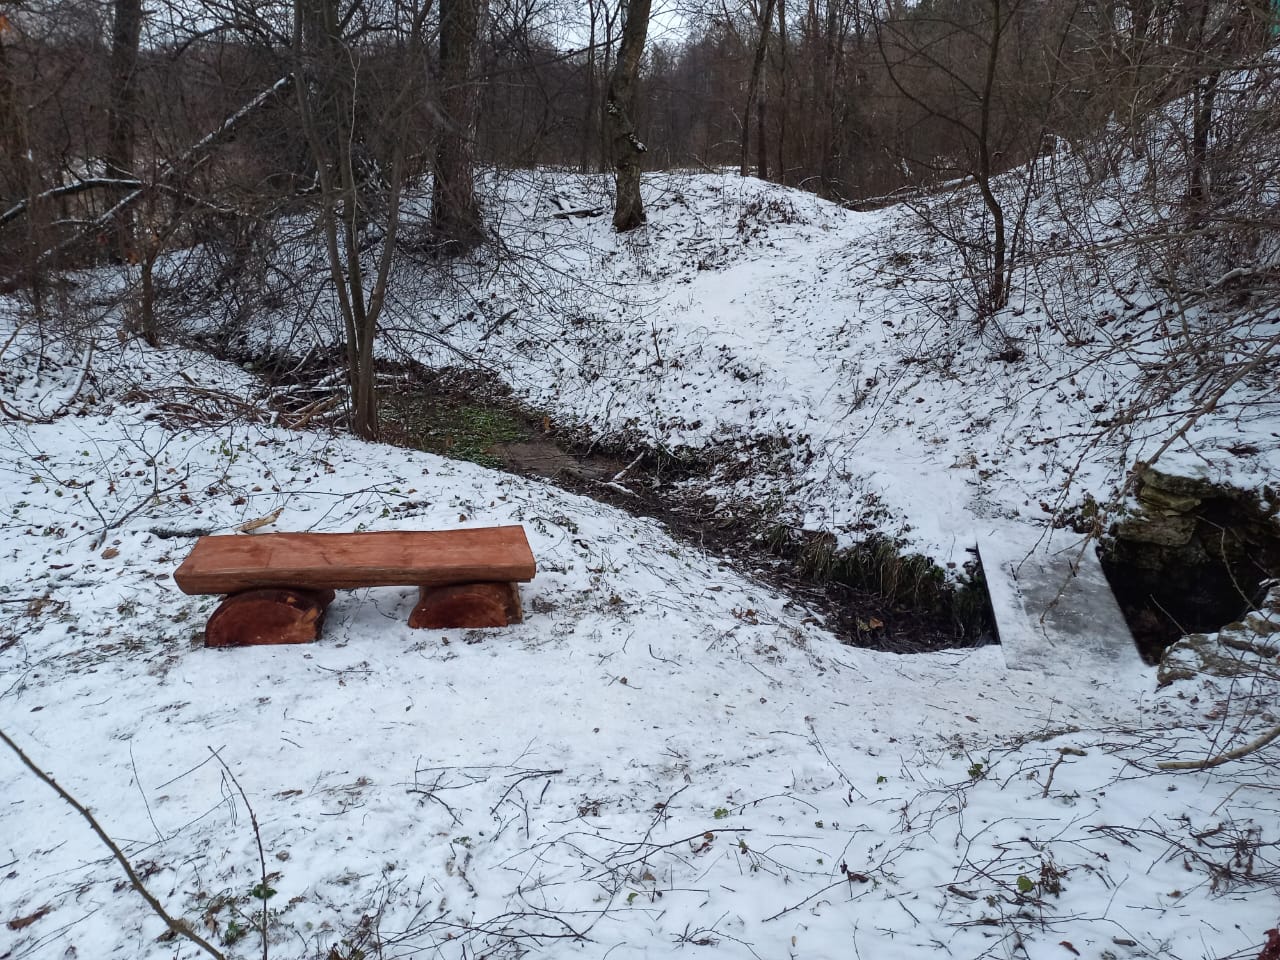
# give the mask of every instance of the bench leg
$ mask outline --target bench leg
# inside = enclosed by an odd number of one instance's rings
[[[318,637],[326,610],[335,597],[334,591],[287,588],[245,590],[226,597],[207,621],[204,644],[208,647],[309,643]]]
[[[518,584],[505,582],[480,582],[443,586],[420,586],[420,599],[409,617],[409,626],[416,628],[469,628],[500,627],[522,622],[523,618]]]

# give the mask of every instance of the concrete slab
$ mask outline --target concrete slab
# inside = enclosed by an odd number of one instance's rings
[[[1101,681],[1125,679],[1147,680],[1152,671],[1142,661],[1092,545],[1073,533],[1003,523],[984,532],[978,538],[978,549],[991,598],[998,633],[1007,664],[1011,669],[1032,670],[1051,676],[1091,676]]]

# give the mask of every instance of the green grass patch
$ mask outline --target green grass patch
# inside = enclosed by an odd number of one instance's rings
[[[400,395],[385,402],[387,427],[395,432],[398,441],[413,448],[494,468],[502,467],[502,460],[489,452],[495,444],[526,439],[530,433],[529,428],[514,414],[504,408],[471,402],[456,402],[421,393]]]

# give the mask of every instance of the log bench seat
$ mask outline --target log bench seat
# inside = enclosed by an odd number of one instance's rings
[[[446,531],[400,531],[365,533],[276,533],[201,537],[173,576],[180,590],[187,594],[226,594],[206,624],[206,645],[212,647],[311,642],[319,635],[325,613],[337,590],[379,586],[418,586],[420,597],[409,618],[410,627],[431,628],[499,627],[522,621],[518,582],[532,580],[537,568],[523,528],[519,525]]]

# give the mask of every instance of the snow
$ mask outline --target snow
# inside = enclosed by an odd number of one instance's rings
[[[1109,676],[1118,692],[1127,686],[1149,687],[1152,671],[1144,666],[1121,609],[1115,598],[1090,539],[1065,532],[1047,530],[1035,539],[1018,539],[1025,529],[1017,525],[1002,524],[981,532],[978,551],[1006,666],[1051,675]]]
[[[166,906],[237,958],[261,955],[254,888],[263,880],[249,803],[267,857],[272,957],[658,957],[701,945],[727,957],[1252,957],[1278,913],[1275,749],[1205,772],[1161,772],[1158,761],[1209,757],[1274,725],[1274,692],[1259,670],[1250,689],[1201,675],[1165,687],[1103,672],[1010,670],[999,646],[902,657],[843,646],[803,607],[648,521],[546,485],[461,462],[246,418],[241,403],[263,392],[249,372],[178,348],[100,347],[94,358],[23,328],[7,348],[0,389],[15,417],[0,426],[0,727],[94,813]],[[1112,483],[1144,440],[1087,455],[1051,441],[1123,385],[1127,367],[1076,374],[1061,340],[1039,344],[1053,363],[1038,386],[928,300],[930,271],[946,272],[946,257],[909,230],[901,209],[860,215],[750,179],[694,177],[652,179],[649,227],[614,239],[605,218],[553,218],[552,193],[568,208],[592,208],[600,180],[509,180],[523,199],[508,228],[545,277],[567,277],[555,302],[519,294],[518,276],[493,272],[449,331],[417,344],[429,360],[472,351],[553,415],[662,445],[751,450],[758,472],[708,482],[722,498],[754,498],[849,539],[867,524],[901,534],[945,562],[998,523],[1031,528],[1049,503]],[[217,599],[180,595],[170,577],[198,532],[222,532],[280,509],[276,530],[424,529],[523,523],[540,571],[522,590],[527,622],[498,631],[410,631],[413,591],[383,588],[340,595],[316,645],[219,651],[202,648],[200,628]],[[192,945],[170,939],[78,815],[6,751],[0,761],[0,958],[196,956]],[[1217,457],[1214,471],[1271,470],[1266,424],[1239,428],[1265,449],[1252,466]],[[1230,412],[1201,430],[1228,433]]]
[[[602,440],[699,453],[713,461],[725,449],[752,458],[757,470],[690,482],[717,500],[775,510],[788,523],[833,532],[846,544],[877,528],[944,563],[962,562],[983,520],[1013,520],[1037,530],[1050,515],[1091,496],[1106,504],[1118,492],[1133,461],[1150,457],[1198,403],[1194,396],[1159,397],[1149,370],[1188,359],[1159,312],[1148,310],[1157,293],[1136,290],[1135,268],[1118,251],[1093,279],[1078,264],[1038,251],[1010,307],[978,336],[972,311],[953,292],[963,271],[952,250],[903,206],[861,214],[773,184],[733,175],[656,174],[645,181],[649,225],[618,238],[606,217],[555,218],[562,209],[604,209],[606,181],[560,173],[513,171],[489,186],[507,250],[517,253],[517,265],[477,262],[470,296],[451,306],[442,287],[437,330],[397,332],[397,349],[437,365],[456,363],[458,355],[486,364],[531,405],[569,423],[588,425]],[[1206,463],[1222,478],[1253,485],[1280,470],[1274,391],[1265,386],[1238,389],[1162,457],[1175,469]],[[1045,200],[1032,213],[1036,234],[1052,238],[1063,216]],[[1101,222],[1115,211],[1106,197],[1080,200],[1083,219]],[[1277,328],[1272,316],[1239,333],[1243,341]],[[1108,429],[1137,412],[1146,415],[1128,429]],[[1244,443],[1260,453],[1243,459],[1230,452]],[[997,359],[1015,345],[1025,361]]]

